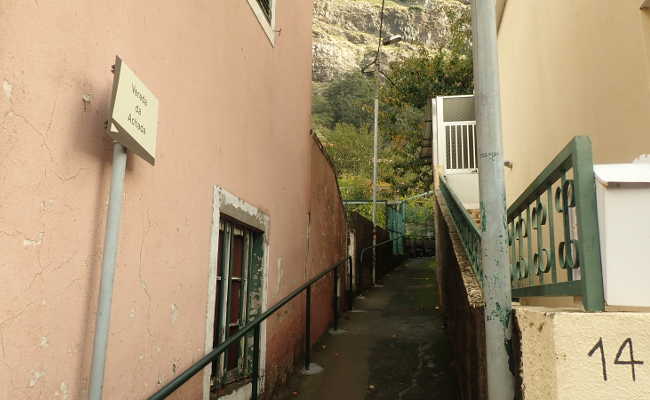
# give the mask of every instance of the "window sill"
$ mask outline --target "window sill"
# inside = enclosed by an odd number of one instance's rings
[[[246,386],[251,386],[252,381],[250,377],[244,377],[239,380],[226,384],[225,386],[211,392],[219,398],[229,395],[235,394],[237,392],[242,390],[246,391]]]

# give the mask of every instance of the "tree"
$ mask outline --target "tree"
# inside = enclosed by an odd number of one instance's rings
[[[467,56],[445,50],[433,51],[421,47],[417,54],[392,63],[388,78],[391,84],[385,85],[381,95],[385,101],[396,104],[407,103],[419,108],[423,108],[432,96],[471,94],[473,89],[472,58]]]
[[[374,93],[374,87],[373,82],[369,80],[359,72],[345,74],[338,79],[333,81],[319,94],[315,94],[313,112],[316,122],[329,128],[333,128],[339,123],[346,123],[359,128],[370,123],[372,119],[372,108]]]
[[[370,198],[372,189],[372,180],[362,176],[350,174],[340,174],[339,179],[339,185],[343,198],[350,200],[364,200]]]
[[[428,49],[422,46],[416,54],[390,63],[390,70],[387,75],[388,85],[384,85],[382,92],[382,100],[396,104],[407,103],[419,108],[423,108],[428,100],[434,96],[470,94],[473,92],[473,71],[471,29],[471,15],[469,7],[457,9],[453,8],[447,9],[446,14],[447,18],[450,22],[448,40],[437,49]]]
[[[379,199],[396,200],[430,190],[432,179],[431,166],[423,164],[419,157],[424,117],[424,106],[431,97],[445,95],[471,94],[473,90],[470,15],[468,7],[451,7],[446,12],[450,22],[448,40],[436,49],[420,48],[416,54],[392,62],[383,82],[380,97]],[[359,73],[350,73],[342,76],[314,93],[313,117],[314,128],[337,167],[342,194],[345,199],[370,199],[372,190],[372,134],[374,81]],[[409,216],[415,224],[430,222],[431,211],[411,210]],[[356,209],[366,216],[370,216],[371,206],[360,206]],[[430,203],[422,202],[420,207],[429,207]],[[377,211],[383,215],[383,210],[380,206]]]
[[[424,115],[423,111],[408,104],[403,103],[398,105],[385,104],[381,114],[382,140],[380,163],[381,178],[390,185],[392,198],[404,197],[429,190],[432,179],[431,167],[423,164],[419,156],[419,150],[421,139],[422,122]]]
[[[320,127],[317,132],[326,150],[336,166],[337,170],[340,175],[346,174],[347,175],[369,176],[371,172],[372,151],[373,139],[366,126],[359,128],[347,123],[337,123],[333,130],[326,127]]]
[[[419,154],[424,118],[423,110],[427,102],[434,96],[467,94],[473,93],[473,75],[470,18],[470,8],[452,8],[447,11],[447,16],[450,21],[449,38],[441,48],[432,50],[421,47],[417,54],[392,62],[381,92],[382,111],[381,116],[382,135],[387,141],[383,154],[389,154],[389,162],[382,166],[382,177],[391,184],[396,195],[405,196],[429,190],[432,180],[432,172],[430,166],[422,164]]]

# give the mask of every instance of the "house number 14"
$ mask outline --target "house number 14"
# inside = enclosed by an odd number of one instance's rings
[[[631,338],[627,338],[622,343],[619,348],[614,361],[614,365],[630,365],[632,380],[636,381],[635,365],[644,365],[643,361],[634,360],[633,342]],[[593,348],[586,354],[591,357],[600,349],[600,354],[602,369],[603,380],[607,382],[607,369],[604,344],[601,336]],[[622,360],[621,357],[626,348],[629,349],[629,360]]]

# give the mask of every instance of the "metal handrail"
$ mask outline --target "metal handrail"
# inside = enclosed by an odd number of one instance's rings
[[[373,246],[373,245],[366,247],[361,249],[359,256],[359,265],[358,269],[359,275],[359,279],[361,279],[360,275],[362,270],[363,258],[364,254],[369,250],[386,244],[407,236],[405,235],[400,235],[400,236],[380,242]],[[354,300],[353,286],[352,285],[353,280],[352,269],[353,269],[351,265],[349,272],[349,277],[348,279],[350,284],[348,288],[348,303],[351,309],[352,308]]]
[[[478,282],[482,285],[483,275],[481,264],[481,233],[476,223],[469,214],[461,201],[449,185],[445,177],[440,175],[440,190],[448,207],[457,229],[462,244]]]
[[[450,197],[459,208],[461,210],[465,220],[472,223],[470,224],[471,228],[477,235],[481,235],[479,228],[465,207],[464,207],[462,202],[455,192],[450,187],[447,180],[444,176],[440,176],[441,187],[448,191],[445,193],[443,190],[443,194],[447,194],[448,193]]]
[[[305,290],[307,291],[306,306],[306,325],[305,368],[309,370],[311,345],[310,341],[311,286],[329,273],[334,272],[334,329],[338,329],[338,267],[348,262],[351,267],[351,256],[347,257],[333,265],[290,293],[277,303],[258,316],[256,318],[216,347],[150,397],[149,400],[160,400],[166,398],[210,363],[214,361],[233,344],[252,331],[254,331],[254,351],[252,381],[252,399],[256,400],[258,396],[260,325],[265,320]]]
[[[394,241],[407,236],[405,235],[400,235],[400,236],[380,242],[373,246],[373,245],[363,248],[360,253],[360,259],[359,263],[362,264],[363,262],[363,257],[366,251],[370,250],[373,248],[375,248]]]

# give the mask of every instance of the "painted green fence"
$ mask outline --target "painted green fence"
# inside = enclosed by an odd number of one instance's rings
[[[389,233],[389,238],[392,239],[392,249],[393,255],[404,255],[404,236],[406,235],[405,220],[404,216],[405,204],[404,202],[396,202],[398,203],[386,204],[386,226]]]
[[[574,138],[553,160],[508,209],[508,240],[513,294],[515,298],[543,296],[570,296],[581,297],[586,311],[602,311],[604,307],[604,298],[600,251],[596,197],[591,144],[589,137],[580,136]],[[440,190],[456,224],[462,243],[478,279],[482,282],[480,230],[444,178],[440,178]]]
[[[481,266],[481,234],[477,225],[463,205],[461,201],[449,186],[447,181],[444,176],[440,176],[440,190],[448,207],[453,220],[457,228],[461,242],[466,252],[468,259],[479,282],[482,286],[483,274]]]
[[[573,139],[553,160],[508,209],[508,233],[513,290],[513,297],[550,296],[581,296],[586,311],[603,311],[604,302],[595,185],[593,169],[591,142],[588,137],[580,136]]]

